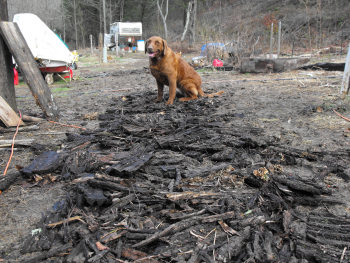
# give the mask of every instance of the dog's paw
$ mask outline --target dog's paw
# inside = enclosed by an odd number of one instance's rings
[[[172,105],[173,104],[173,100],[168,100],[166,103],[166,105]]]
[[[163,100],[158,98],[153,101],[156,103],[158,103],[163,102],[161,101]]]

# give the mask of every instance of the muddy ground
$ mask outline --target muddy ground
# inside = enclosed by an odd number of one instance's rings
[[[286,175],[296,175],[304,179],[311,178],[332,191],[332,198],[341,200],[341,204],[324,204],[318,209],[325,208],[331,213],[344,219],[349,219],[350,195],[349,191],[350,161],[350,124],[336,115],[332,110],[336,110],[345,116],[350,116],[349,99],[340,100],[339,92],[343,72],[311,71],[296,71],[274,74],[243,74],[233,71],[224,72],[209,70],[199,70],[203,83],[203,90],[208,93],[224,90],[224,95],[212,99],[204,98],[194,102],[182,103],[176,100],[174,106],[167,106],[163,103],[154,105],[152,101],[156,98],[156,86],[154,78],[147,71],[148,61],[144,54],[130,54],[101,66],[91,58],[83,57],[78,69],[75,73],[75,80],[68,84],[58,82],[50,86],[61,112],[60,123],[75,125],[93,132],[105,127],[113,128],[113,124],[124,109],[127,117],[143,120],[143,115],[153,114],[161,116],[170,114],[173,119],[182,118],[188,114],[198,114],[197,127],[201,127],[203,116],[213,125],[202,125],[206,132],[219,129],[230,130],[236,138],[248,138],[249,148],[240,145],[246,154],[242,156],[242,150],[234,154],[235,143],[228,143],[225,136],[210,138],[218,144],[205,150],[199,148],[201,141],[205,136],[201,134],[187,152],[181,152],[186,156],[195,160],[194,168],[207,165],[230,164],[232,171],[237,171],[234,185],[249,195],[250,186],[241,182],[245,176],[251,175],[259,168],[268,167],[276,158],[275,154],[280,150],[281,168]],[[0,258],[21,262],[29,256],[21,252],[24,240],[31,234],[47,210],[54,210],[53,205],[66,197],[70,182],[53,179],[49,177],[36,181],[32,177],[20,179],[0,196]],[[16,147],[10,168],[27,166],[34,159],[46,150],[63,151],[70,146],[66,133],[81,133],[82,129],[62,126],[42,121],[29,131],[19,132],[17,139],[34,139],[34,143],[29,147]],[[40,117],[42,114],[24,83],[16,88],[18,107],[23,114]],[[0,170],[3,172],[10,153],[8,148],[0,148]],[[0,139],[12,139],[13,131],[2,129]],[[291,152],[300,154],[291,162],[281,160]],[[105,154],[118,152],[118,147],[106,147]],[[124,133],[114,133],[122,141],[127,138]],[[225,127],[215,125],[216,121],[225,121]],[[159,171],[150,169],[147,173],[159,175]],[[190,169],[182,167],[184,174],[188,174]],[[149,135],[154,131],[140,131]],[[163,134],[155,128],[154,134]],[[174,150],[170,144],[164,148]],[[349,255],[345,253],[345,260],[349,260]],[[160,117],[156,122],[166,121]],[[161,140],[160,145],[168,143]],[[272,148],[274,153],[268,153]]]

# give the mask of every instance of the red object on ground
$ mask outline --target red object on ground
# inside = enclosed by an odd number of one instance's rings
[[[14,73],[14,85],[18,85],[19,83],[18,73],[16,69],[14,68],[13,67]]]
[[[73,71],[70,67],[69,70],[69,75],[64,76],[65,80],[67,78],[72,79],[73,77]]]
[[[223,67],[223,62],[222,61],[218,59],[214,59],[213,62],[213,66],[216,67]]]

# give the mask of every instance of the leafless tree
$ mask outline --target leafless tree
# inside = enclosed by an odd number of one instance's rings
[[[184,29],[181,39],[181,41],[184,41],[185,37],[187,33],[189,24],[192,11],[193,5],[193,0],[191,0],[188,4],[186,15],[186,17]]]
[[[157,4],[158,10],[161,16],[163,22],[164,30],[164,38],[167,39],[168,37],[168,33],[166,20],[168,15],[169,5],[169,0],[165,0],[165,9],[164,14],[162,9],[163,9],[164,0],[162,0],[161,4],[160,5],[159,0],[157,0]]]

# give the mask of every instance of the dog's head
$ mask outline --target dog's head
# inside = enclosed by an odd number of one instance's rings
[[[148,53],[150,58],[166,56],[168,48],[166,40],[165,40],[160,37],[156,36],[151,36],[145,43],[145,53]]]

